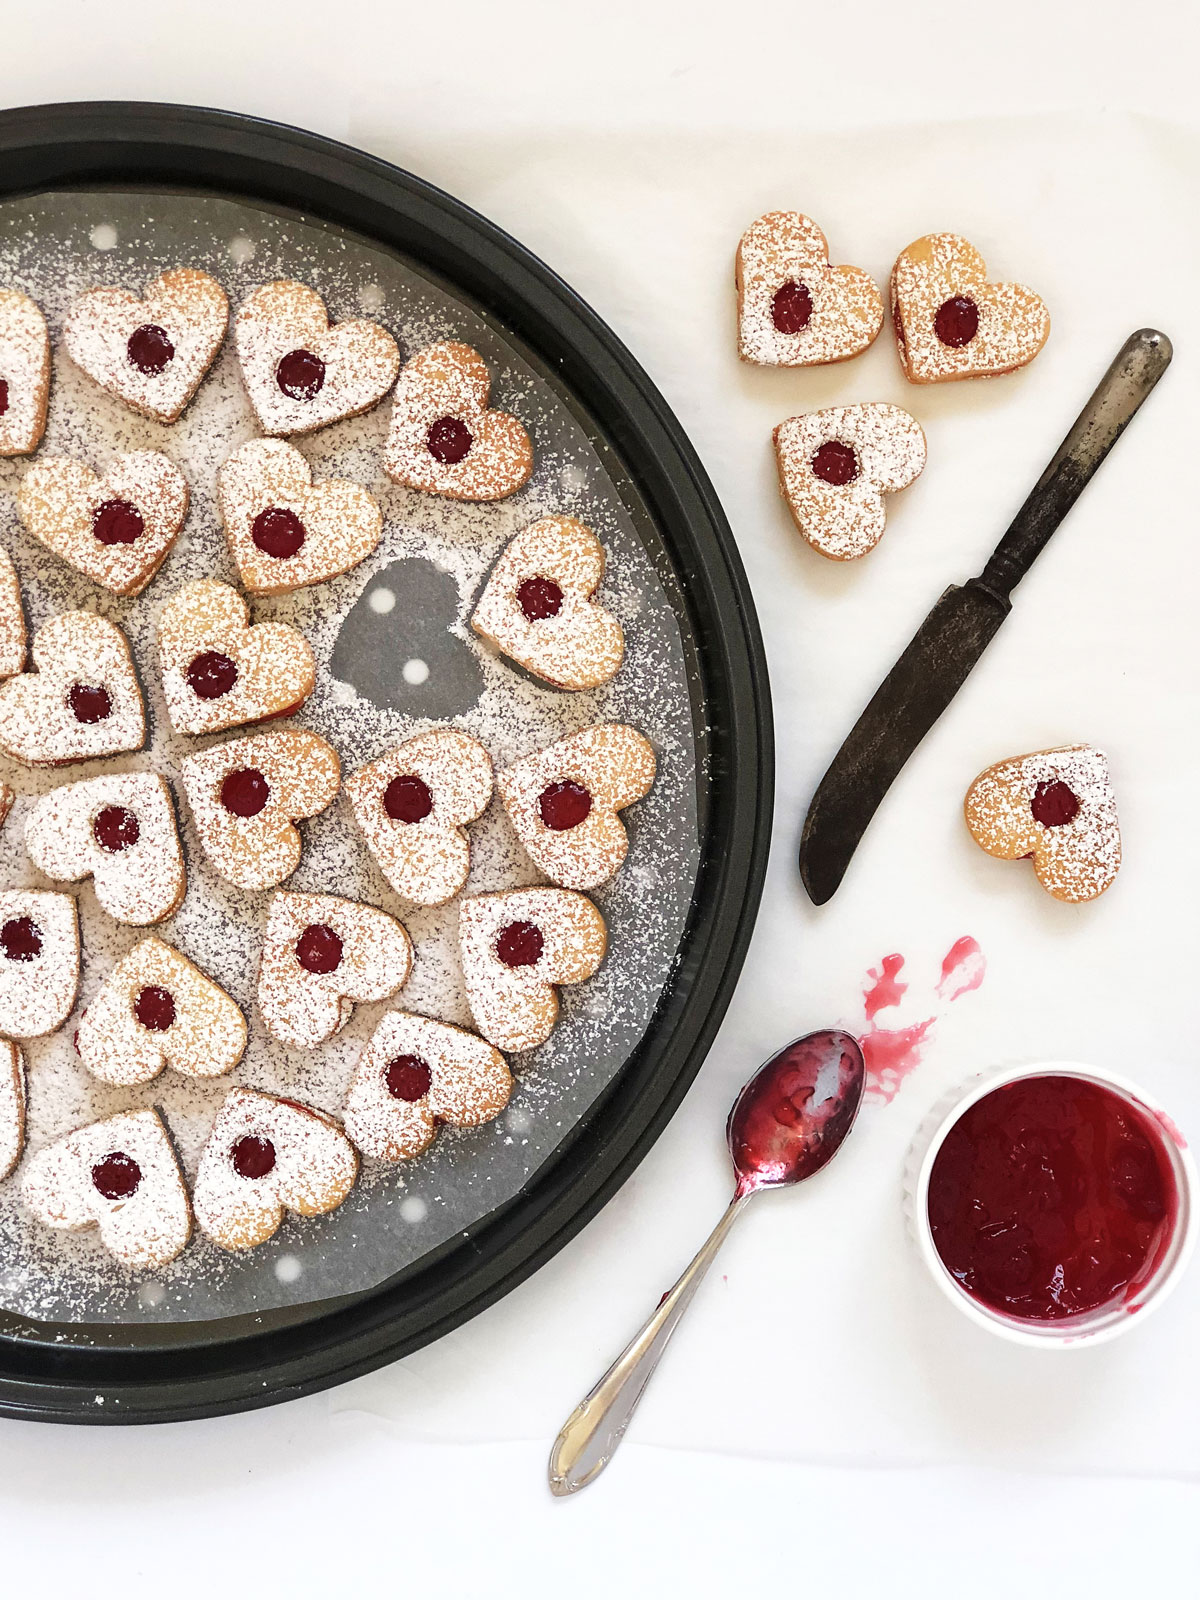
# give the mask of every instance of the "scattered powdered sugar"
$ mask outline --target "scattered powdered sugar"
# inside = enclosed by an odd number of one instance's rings
[[[671,972],[693,894],[698,856],[697,775],[704,739],[699,683],[677,620],[684,612],[668,559],[621,465],[578,419],[577,407],[499,330],[397,258],[337,231],[205,196],[85,196],[59,194],[0,205],[0,280],[31,293],[45,309],[57,344],[46,448],[103,470],[122,451],[158,448],[180,467],[193,488],[188,520],[159,574],[138,599],[117,599],[49,555],[20,527],[13,502],[26,462],[0,462],[0,537],[15,559],[32,628],[65,611],[84,608],[118,624],[129,641],[146,699],[148,746],[102,763],[52,771],[0,765],[19,799],[0,840],[0,885],[47,887],[23,852],[24,823],[37,798],[65,782],[109,772],[158,772],[170,782],[190,877],[187,898],[157,932],[230,994],[250,1023],[246,1053],[228,1078],[201,1080],[169,1070],[139,1086],[104,1085],[85,1072],[70,1042],[79,1015],[140,936],[102,913],[90,882],[73,893],[82,921],[83,967],[77,1012],[54,1036],[29,1042],[29,1152],[98,1117],[159,1107],[189,1180],[231,1084],[292,1098],[339,1117],[362,1053],[384,1015],[403,1009],[471,1029],[458,949],[459,900],[428,909],[403,902],[392,890],[355,825],[346,795],[300,827],[304,852],[287,891],[342,896],[380,907],[404,924],[416,949],[411,977],[395,998],[360,1003],[342,1030],[314,1050],[285,1046],[269,1037],[254,999],[271,891],[240,890],[213,869],[179,778],[183,758],[256,733],[253,728],[200,737],[176,734],[166,714],[157,656],[158,617],[182,584],[206,577],[237,584],[215,507],[216,474],[226,457],[259,432],[228,340],[180,420],[169,428],[139,416],[77,371],[58,346],[65,306],[83,289],[114,282],[137,292],[158,272],[183,264],[210,270],[237,307],[253,287],[276,278],[298,278],[319,290],[334,321],[361,315],[364,284],[379,288],[369,313],[398,337],[404,357],[440,338],[468,341],[488,362],[494,405],[519,417],[534,439],[535,476],[517,496],[491,504],[462,503],[398,487],[382,472],[391,401],[299,441],[316,478],[347,477],[377,498],[385,520],[380,546],[351,572],[305,590],[252,603],[252,622],[284,622],[304,634],[316,655],[316,689],[293,723],[329,741],[347,775],[436,723],[419,709],[466,657],[480,687],[451,720],[503,766],[600,721],[627,722],[651,739],[659,769],[653,790],[623,816],[632,842],[627,866],[593,895],[608,928],[609,952],[593,978],[562,989],[560,1021],[544,1046],[511,1062],[517,1081],[506,1115],[476,1128],[443,1127],[426,1152],[401,1167],[369,1158],[342,1206],[325,1217],[287,1217],[272,1241],[230,1256],[200,1236],[157,1277],[162,1297],[139,1295],[144,1280],[110,1258],[94,1235],[45,1231],[20,1204],[19,1176],[0,1186],[0,1294],[8,1309],[49,1322],[163,1322],[258,1314],[369,1288],[462,1233],[517,1194],[613,1078],[643,1034]],[[624,625],[627,649],[622,669],[604,687],[566,694],[526,675],[473,634],[468,620],[494,560],[520,530],[544,516],[576,516],[599,534],[609,558],[598,600]],[[468,830],[472,849],[469,896],[540,881],[497,799]],[[329,671],[336,643],[356,643],[359,612],[384,633],[379,651],[395,664],[394,691],[371,698]],[[433,633],[408,602],[404,565],[433,564],[457,592],[457,615]],[[114,249],[96,255],[88,231],[102,219],[119,227]],[[356,608],[388,570],[391,609]],[[414,659],[428,664],[429,680],[414,687],[400,673]],[[303,1261],[300,1275],[275,1270],[287,1258]],[[230,257],[230,239],[253,244]]]

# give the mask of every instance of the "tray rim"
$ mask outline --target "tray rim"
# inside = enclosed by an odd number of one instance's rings
[[[0,1336],[0,1415],[43,1421],[117,1423],[181,1420],[258,1408],[332,1386],[397,1359],[457,1327],[507,1293],[558,1252],[613,1195],[653,1145],[699,1070],[733,994],[756,918],[770,843],[774,771],[773,733],[766,658],[752,598],[730,526],[699,458],[664,398],[622,341],[554,271],[497,226],[435,186],[387,161],[322,136],[239,113],[148,102],[75,102],[0,111],[0,199],[54,188],[171,185],[282,205],[342,226],[436,271],[506,324],[555,370],[602,429],[641,493],[677,568],[694,626],[696,605],[711,612],[713,626],[697,644],[709,685],[720,675],[730,725],[714,738],[713,811],[698,901],[681,944],[680,972],[620,1075],[622,1106],[610,1087],[512,1201],[480,1222],[467,1238],[380,1287],[278,1330],[220,1338],[188,1338],[147,1351]],[[659,1039],[663,1014],[675,1014]]]

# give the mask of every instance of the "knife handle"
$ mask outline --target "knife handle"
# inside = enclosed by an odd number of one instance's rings
[[[1141,329],[1128,337],[1060,447],[1005,532],[979,580],[998,597],[1006,598],[1031,566],[1173,359],[1171,342],[1166,335],[1154,329]]]

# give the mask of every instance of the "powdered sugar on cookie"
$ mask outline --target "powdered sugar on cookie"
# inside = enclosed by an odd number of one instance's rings
[[[18,289],[0,289],[0,458],[29,454],[37,448],[46,424],[51,372],[51,348],[45,317],[36,302]]]
[[[26,1100],[25,1067],[22,1051],[16,1044],[6,1039],[0,1039],[0,1181],[6,1179],[16,1167],[24,1147]]]
[[[51,1033],[61,1025],[74,1006],[79,980],[79,934],[75,901],[70,896],[55,892],[11,890],[0,892],[0,1034],[29,1038]]]
[[[25,665],[26,647],[26,633],[19,581],[8,552],[0,546],[0,680],[8,678],[22,671]]]
[[[119,627],[89,612],[72,612],[52,619],[37,630],[32,643],[32,669],[0,683],[0,748],[15,759],[29,766],[61,765],[140,749],[145,740],[144,708],[128,645]]]
[[[817,224],[801,213],[780,211],[758,218],[741,238],[736,256],[739,354],[744,361],[777,366],[800,366],[841,361],[857,355],[871,344],[882,326],[884,310],[881,294],[868,273],[854,266],[831,266],[827,240]]]

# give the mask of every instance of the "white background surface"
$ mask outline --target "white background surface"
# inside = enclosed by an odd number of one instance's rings
[[[570,1248],[497,1308],[402,1364],[323,1396],[245,1417],[142,1432],[0,1426],[4,1592],[42,1596],[169,1593],[501,1595],[754,1592],[1115,1595],[1174,1582],[1193,1593],[1200,1548],[1200,1267],[1156,1319],[1110,1347],[1058,1357],[1011,1349],[968,1326],[922,1277],[899,1220],[900,1165],[913,1129],[944,1090],[976,1068],[1031,1056],[1091,1058],[1142,1079],[1194,1134],[1200,1127],[1195,991],[1197,643],[1195,517],[1197,282],[1195,28],[1185,4],[883,5],[484,4],[263,4],[7,4],[0,96],[5,103],[124,97],[205,103],[272,116],[348,140],[414,169],[502,223],[577,286],[642,359],[690,431],[729,511],[760,608],[770,658],[780,752],[776,840],[764,909],[734,1007],[691,1096],[634,1180]],[[761,1058],[794,1033],[829,1022],[861,1023],[865,972],[890,950],[907,957],[903,1023],[938,1014],[921,1065],[891,1105],[869,1107],[844,1156],[805,1192],[756,1201],[695,1306],[612,1469],[578,1501],[554,1504],[544,1488],[544,1456],[557,1426],[706,1233],[730,1187],[720,1132],[730,1096]],[[855,715],[942,586],[976,571],[1125,334],[1149,322],[1173,335],[1177,364],[1026,584],[1001,637],[891,797],[831,906],[814,913],[794,876],[794,848],[807,796]],[[743,226],[777,206],[816,216],[841,259],[885,275],[897,251],[922,232],[949,227],[973,239],[995,272],[1038,287],[1055,319],[1050,345],[1024,375],[930,392],[907,387],[886,338],[850,365],[803,373],[739,369],[732,343],[732,253]],[[1112,759],[1127,853],[1120,881],[1104,902],[1074,911],[1048,901],[1024,869],[988,860],[965,837],[958,810],[968,780],[991,760],[1068,739],[1101,743]],[[863,564],[835,569],[800,544],[775,492],[769,429],[794,412],[863,398],[908,403],[930,436],[926,476],[892,507],[886,540]],[[931,996],[942,956],[961,934],[977,937],[990,963],[982,989],[946,1007]]]

